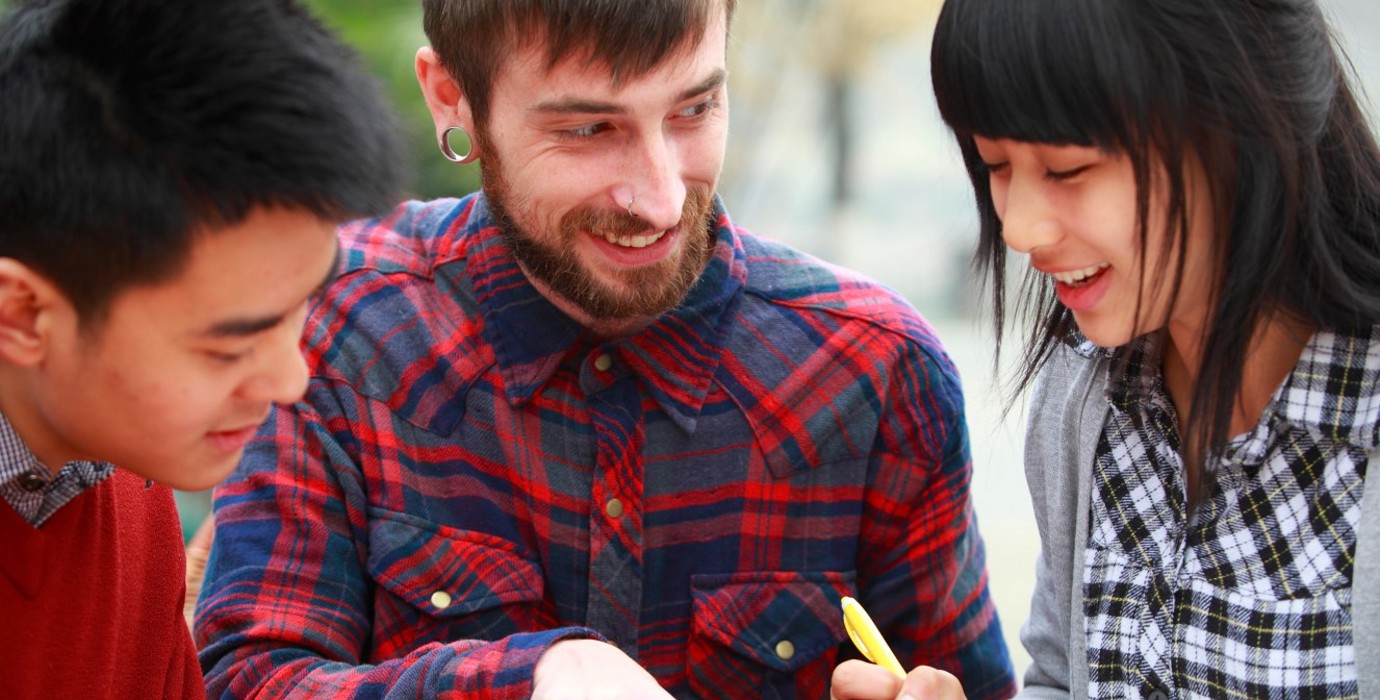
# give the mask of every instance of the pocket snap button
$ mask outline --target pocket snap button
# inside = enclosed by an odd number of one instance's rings
[[[781,640],[775,647],[775,651],[778,657],[783,660],[790,660],[795,654],[796,650],[793,643],[788,640]]]
[[[436,591],[431,595],[430,600],[431,604],[438,609],[443,609],[449,606],[454,601],[451,595],[444,591]]]

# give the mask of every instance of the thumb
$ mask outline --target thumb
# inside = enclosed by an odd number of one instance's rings
[[[914,669],[908,674],[897,700],[965,700],[965,695],[961,684],[953,674],[930,667],[922,666]]]

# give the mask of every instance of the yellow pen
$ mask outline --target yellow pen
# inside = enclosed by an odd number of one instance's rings
[[[846,596],[841,599],[845,628],[853,642],[866,659],[891,671],[904,680],[906,674],[898,660],[883,638],[868,614],[855,599]]]

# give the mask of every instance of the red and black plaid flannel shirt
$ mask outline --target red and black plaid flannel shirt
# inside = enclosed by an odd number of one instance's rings
[[[514,262],[480,196],[404,205],[385,218],[351,225],[342,232],[346,269],[311,312],[304,343],[314,375],[304,401],[276,411],[233,478],[215,496],[218,528],[195,628],[212,697],[527,697],[534,665],[548,645],[571,636],[602,636],[632,655],[677,697],[826,698],[832,667],[849,650],[841,621],[840,596],[860,598],[907,667],[923,663],[956,672],[973,698],[1010,695],[1015,683],[987,586],[983,549],[967,496],[971,469],[959,379],[929,327],[907,303],[882,286],[737,229],[716,202],[716,255],[683,304],[631,338],[605,341],[592,337],[537,293]]]

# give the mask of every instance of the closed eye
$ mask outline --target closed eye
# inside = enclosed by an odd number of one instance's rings
[[[1045,178],[1051,181],[1058,182],[1068,181],[1089,170],[1093,166],[1089,165],[1085,165],[1070,169],[1059,171],[1046,169]]]
[[[210,350],[206,350],[205,355],[212,360],[218,363],[229,365],[234,364],[246,358],[250,353],[249,351],[231,352],[223,352]]]

